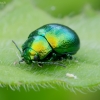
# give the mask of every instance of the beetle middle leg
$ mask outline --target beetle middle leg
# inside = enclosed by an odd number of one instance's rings
[[[71,54],[62,54],[61,58],[63,59],[67,59],[72,60],[73,58]]]
[[[54,61],[58,60],[59,57],[57,53],[53,52],[49,54],[45,59],[48,61]]]

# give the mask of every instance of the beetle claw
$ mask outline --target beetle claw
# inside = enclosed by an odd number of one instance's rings
[[[38,66],[42,68],[43,66],[43,64],[37,63]]]

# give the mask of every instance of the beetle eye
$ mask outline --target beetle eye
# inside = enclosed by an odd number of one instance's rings
[[[37,55],[35,55],[33,60],[36,61],[38,61],[39,60],[39,56]]]

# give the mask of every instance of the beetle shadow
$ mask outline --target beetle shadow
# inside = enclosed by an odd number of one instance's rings
[[[57,66],[55,63],[55,65],[51,64],[43,64],[41,67],[41,65],[34,63],[36,64],[33,64],[29,65],[24,62],[25,63],[19,63],[21,64],[17,63],[15,66],[21,69],[22,70],[26,71],[30,73],[43,73],[43,74],[48,72],[48,74],[52,73],[56,71],[63,70],[68,67],[62,62],[64,61],[60,61],[58,62],[57,60],[56,64],[57,62]],[[62,63],[64,66],[61,66]],[[58,65],[59,62],[60,65]]]
[[[19,65],[18,61],[19,62],[18,60],[16,64],[15,62],[14,64],[15,66],[22,70],[26,71],[30,73],[38,73],[39,74],[40,73],[45,74],[43,73],[48,73],[46,75],[53,73],[55,73],[56,70],[56,72],[59,71],[61,72],[61,70],[65,70],[65,68],[69,68],[71,64],[72,65],[75,61],[76,59],[74,56],[73,59],[60,59],[51,63],[51,62],[43,64],[41,62],[40,65],[37,61],[37,63],[33,63],[29,65],[24,62],[21,62]]]

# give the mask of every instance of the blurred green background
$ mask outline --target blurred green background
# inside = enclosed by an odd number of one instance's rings
[[[0,88],[0,100],[23,100],[21,99],[26,100],[41,100],[39,99],[46,100],[80,100],[78,99],[85,100],[100,100],[100,92],[99,90],[95,92],[85,92],[83,93],[75,91],[77,92],[75,93],[71,92],[70,90],[66,90],[60,87],[56,87],[57,89],[46,88],[46,89],[41,88],[37,91],[31,90],[33,89],[27,90],[26,90],[21,87],[20,91],[16,90],[13,90],[8,87],[7,87]],[[100,0],[60,0],[62,1],[55,0],[31,0],[31,4],[32,3],[36,6],[40,8],[42,10],[46,11],[49,15],[54,17],[61,18],[65,16],[71,16],[75,17],[74,16],[81,13],[86,5],[90,5],[94,10],[99,11],[100,9]],[[11,0],[0,0],[0,10],[2,10],[11,2],[13,1]]]
[[[0,88],[0,100],[100,100],[100,91],[92,92],[86,92],[88,93],[84,92],[85,93],[78,92],[74,93],[69,91],[70,90],[65,90],[59,87],[56,89],[48,89],[50,88],[46,89],[40,88],[40,90],[35,91],[31,89],[30,90],[26,90],[22,88],[21,87],[20,91],[16,90],[12,90],[9,88]]]
[[[67,15],[73,16],[71,15],[80,14],[78,13],[82,12],[83,8],[87,5],[91,5],[92,8],[96,10],[99,10],[100,8],[100,0],[60,0],[62,1],[56,0],[34,0],[35,4],[40,8],[44,10],[48,13],[56,17],[62,18],[63,17]]]

